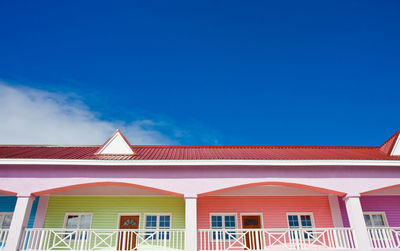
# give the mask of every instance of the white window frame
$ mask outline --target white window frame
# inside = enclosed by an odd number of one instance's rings
[[[10,215],[13,217],[13,212],[0,212],[0,229],[4,229],[2,228],[5,216]]]
[[[172,227],[172,213],[145,213],[144,216],[144,228],[147,229],[154,229],[158,230],[171,229]],[[160,222],[160,216],[169,216],[170,218],[170,227],[168,228],[164,227],[160,228],[159,224]],[[147,225],[147,216],[157,216],[157,220],[156,221],[157,225],[156,228],[148,228]]]
[[[382,211],[370,211],[366,212],[363,212],[363,217],[364,215],[368,215],[370,216],[371,222],[374,225],[370,227],[378,227],[376,226],[375,225],[373,219],[371,216],[374,215],[378,215],[382,216],[384,224],[383,228],[384,227],[388,227],[389,226],[388,223],[386,216],[386,213]],[[380,227],[382,226],[377,226]]]
[[[91,218],[90,225],[88,229],[91,229],[92,227],[93,217],[93,213],[85,212],[67,212],[66,214],[65,212],[64,222],[64,226],[63,224],[64,229],[68,229],[67,228],[67,224],[68,216],[79,216],[79,217],[77,226],[78,227],[74,229],[82,229],[80,227],[81,216],[91,216]],[[75,228],[68,228],[69,229],[73,229]]]
[[[145,230],[149,230],[149,232],[151,236],[150,238],[153,238],[158,240],[159,241],[171,241],[171,233],[169,232],[164,232],[164,234],[159,233],[155,235],[151,233],[152,229],[153,231],[162,230],[167,230],[172,229],[172,213],[144,213],[144,228]],[[160,216],[169,216],[170,218],[170,226],[169,228],[165,227],[161,227],[159,226],[160,222]],[[156,221],[156,227],[154,228],[148,228],[147,225],[147,216],[157,216]],[[148,237],[145,236],[146,239],[150,237]]]
[[[237,229],[238,225],[238,218],[236,213],[210,213],[209,219],[210,221],[210,229]],[[213,228],[212,225],[212,216],[222,216],[222,218],[223,226],[220,228]],[[226,228],[225,225],[225,221],[224,216],[234,216],[235,218],[235,228]]]
[[[210,213],[209,217],[210,223],[210,229],[215,230],[231,230],[236,232],[236,230],[238,227],[238,220],[237,213]],[[221,228],[212,227],[212,216],[220,216],[222,217],[222,221],[223,225]],[[226,228],[225,225],[225,217],[223,216],[234,216],[235,220],[235,227],[233,228]],[[212,235],[212,241],[214,242],[218,240],[214,237],[214,232]],[[226,238],[226,233],[224,237]]]
[[[293,229],[296,227],[292,227],[290,226],[288,216],[291,215],[296,215],[298,217],[300,226],[297,228],[302,229],[316,228],[315,227],[314,217],[312,212],[287,212],[286,214],[286,218],[287,224],[289,228]],[[300,216],[310,216],[311,220],[312,227],[305,227],[301,226],[301,221]]]
[[[307,230],[306,233],[304,233],[304,238],[309,239],[311,238],[312,239],[314,238],[314,234],[312,231],[315,227],[314,217],[312,212],[287,212],[286,214],[286,218],[289,230],[290,229],[295,229]],[[289,215],[291,216],[296,215],[298,218],[299,223],[299,227],[292,227],[290,226],[288,217]],[[303,227],[301,224],[301,216],[310,216],[311,222],[312,227]],[[293,236],[290,236],[290,238],[293,238]],[[306,229],[310,229],[310,231],[309,231]]]

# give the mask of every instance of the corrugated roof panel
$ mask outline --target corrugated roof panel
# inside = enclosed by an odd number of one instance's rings
[[[97,155],[96,152],[101,146],[96,145],[92,146],[55,146],[33,145],[0,145],[0,159],[87,159],[110,160],[130,160],[134,159],[141,160],[197,160],[238,159],[244,160],[248,159],[261,160],[312,160],[335,159],[374,160],[400,160],[400,156],[391,156],[387,154],[393,144],[393,140],[399,136],[399,131],[379,147],[338,147],[316,146],[132,146],[137,155]]]

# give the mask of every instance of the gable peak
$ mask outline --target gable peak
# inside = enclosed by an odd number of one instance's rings
[[[134,155],[135,153],[132,147],[128,141],[119,129],[117,129],[111,137],[100,147],[96,153],[96,154],[101,155]]]
[[[380,146],[380,150],[384,152],[386,155],[391,156],[400,156],[400,131],[397,131],[396,133],[392,135],[389,139]]]

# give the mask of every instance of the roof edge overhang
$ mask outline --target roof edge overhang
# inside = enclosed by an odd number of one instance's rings
[[[400,167],[400,160],[334,160],[330,159],[324,160],[230,160],[226,159],[222,160],[91,160],[59,159],[0,159],[0,165],[49,165],[92,166],[391,166]]]

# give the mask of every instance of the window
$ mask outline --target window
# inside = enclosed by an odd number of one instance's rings
[[[364,212],[364,217],[367,227],[386,227],[388,226],[385,213],[383,212]]]
[[[0,213],[0,229],[9,229],[11,222],[13,214],[14,213]]]
[[[171,225],[171,215],[169,214],[146,214],[145,217],[145,228],[148,229],[154,229],[159,230],[170,229]],[[161,231],[163,232],[159,232],[158,237],[155,233],[157,232],[146,232],[146,234],[145,238],[148,239],[157,239],[164,240],[165,237],[168,241],[170,238],[170,233],[167,231]]]
[[[301,229],[308,228],[313,228],[313,217],[312,213],[287,213],[287,217],[289,228],[297,228]],[[305,231],[304,236],[304,238],[308,239],[312,237],[311,231]],[[294,237],[295,232],[291,234],[293,239],[295,236]]]
[[[234,214],[211,214],[211,228],[214,229],[218,230],[219,229],[223,230],[230,229],[235,229],[236,227],[236,215]],[[235,237],[235,231],[229,231],[225,233],[225,239],[234,239]],[[213,233],[213,239],[216,240],[218,236],[218,239],[222,239],[222,231],[216,231],[214,232]]]
[[[10,227],[11,222],[13,214],[14,213],[0,213],[0,230],[3,229],[9,229]],[[2,243],[4,240],[5,242],[6,234],[6,233],[0,233],[0,247]]]
[[[65,221],[64,225],[66,229],[90,229],[91,225],[92,218],[92,214],[90,213],[67,213],[65,216]],[[68,239],[74,240],[75,238],[75,234],[71,234],[69,238],[68,233],[72,233],[72,230],[71,232],[67,231],[66,233],[67,233],[65,237]],[[80,235],[79,239],[86,239],[87,233],[81,232],[78,234]]]

